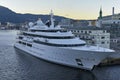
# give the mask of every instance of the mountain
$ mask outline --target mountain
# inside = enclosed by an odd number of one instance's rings
[[[29,21],[34,21],[38,19],[39,18],[40,18],[44,21],[43,22],[47,21],[50,17],[49,15],[45,15],[39,14],[41,15],[29,14],[25,14],[17,13],[13,11],[8,8],[1,6],[0,7],[0,22],[6,22],[19,23],[23,23]],[[62,19],[67,19],[64,17],[58,16],[54,16],[54,17],[56,21],[60,21]]]

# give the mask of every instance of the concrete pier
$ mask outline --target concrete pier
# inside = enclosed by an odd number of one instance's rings
[[[99,66],[103,66],[114,65],[119,65],[120,63],[120,53],[115,54],[111,55],[110,56],[101,62]]]

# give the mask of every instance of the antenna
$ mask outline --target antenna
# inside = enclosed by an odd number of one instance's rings
[[[54,15],[52,9],[50,14],[51,18],[51,23],[50,28],[54,28],[54,18],[53,20]]]

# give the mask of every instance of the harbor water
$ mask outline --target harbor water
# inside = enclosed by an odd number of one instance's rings
[[[88,71],[74,68],[69,67],[56,64],[48,62],[32,56],[26,53],[19,51],[20,52],[16,52],[13,46],[16,41],[16,33],[19,31],[11,30],[12,31],[6,30],[0,30],[0,80],[120,80],[120,75],[119,77],[120,71],[120,65],[107,66],[101,67],[95,67],[92,71]]]

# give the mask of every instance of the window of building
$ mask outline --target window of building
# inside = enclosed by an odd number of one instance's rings
[[[88,32],[91,33],[91,31]]]
[[[94,40],[93,42],[92,40],[92,44],[95,44]]]
[[[101,42],[101,44],[105,44],[105,42]]]
[[[104,39],[106,37],[102,36],[101,39]]]
[[[88,36],[86,36],[86,39],[88,39]]]
[[[103,34],[104,33],[107,31],[103,30]]]
[[[87,34],[87,31],[85,31],[85,34]]]
[[[86,37],[83,36],[82,38],[84,39]]]
[[[83,33],[83,31],[80,32]]]

